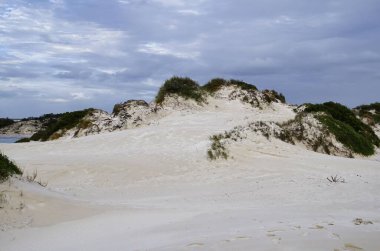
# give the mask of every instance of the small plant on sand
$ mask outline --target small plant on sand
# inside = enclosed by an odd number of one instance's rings
[[[339,177],[336,175],[334,176],[327,177],[327,180],[332,183],[346,183],[345,179],[341,178],[343,177]]]
[[[29,182],[34,182],[36,180],[37,176],[37,170],[33,170],[35,171],[30,175],[31,174],[26,174],[26,180]]]
[[[5,195],[4,191],[1,191],[0,193],[0,209],[3,207],[1,205],[7,203],[6,195]]]
[[[223,138],[223,134],[217,134],[219,135],[214,135],[210,137],[211,142],[211,146],[209,150],[207,152],[209,161],[210,160],[215,160],[221,158],[226,159],[228,158],[228,154],[225,144],[222,140]]]
[[[357,218],[353,220],[353,223],[356,225],[363,225],[361,224],[366,225],[373,224],[373,222],[368,220],[364,220],[361,218]]]
[[[18,166],[13,162],[5,155],[1,153],[0,154],[0,182],[4,181],[14,174],[19,175],[23,174],[22,173],[22,172]]]

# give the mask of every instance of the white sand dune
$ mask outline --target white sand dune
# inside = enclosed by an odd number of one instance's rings
[[[49,183],[46,188],[16,180],[1,187],[17,198],[13,204],[24,203],[21,208],[0,210],[2,229],[0,233],[0,250],[217,250],[380,250],[380,155],[365,159],[349,159],[319,154],[274,139],[268,140],[261,136],[232,145],[231,150],[232,159],[209,162],[206,155],[209,144],[209,136],[252,121],[285,121],[295,117],[292,108],[281,104],[273,104],[271,108],[261,110],[246,106],[238,101],[227,102],[214,100],[209,109],[175,111],[149,126],[80,138],[38,143],[16,144],[1,144],[0,149],[29,173],[37,170],[40,178]],[[346,183],[330,183],[326,178],[332,175],[337,175],[345,179]],[[357,221],[357,226],[353,221],[360,217],[364,222]],[[23,196],[16,196],[21,190]]]

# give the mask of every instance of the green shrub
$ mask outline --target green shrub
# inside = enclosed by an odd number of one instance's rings
[[[30,140],[37,141],[44,141],[48,140],[51,136],[56,135],[59,130],[68,130],[78,125],[84,117],[93,111],[93,109],[86,109],[84,110],[71,112],[67,112],[62,114],[57,118],[53,118],[49,120],[45,123],[44,128],[39,131],[31,136]]]
[[[203,86],[201,88],[210,93],[213,93],[217,91],[224,86],[226,86],[228,85],[228,81],[224,79],[220,78],[215,78],[211,80],[208,83]]]
[[[191,79],[186,77],[187,78],[177,77],[175,76],[170,79],[166,80],[163,86],[160,88],[158,93],[155,99],[156,103],[159,104],[163,102],[166,96],[171,94],[175,94],[182,97],[186,99],[192,99],[198,102],[202,102],[204,101],[204,97],[203,92],[200,87],[196,82]]]
[[[13,124],[14,123],[16,122],[11,119],[7,118],[0,118],[0,128],[2,128]]]
[[[14,162],[10,161],[8,157],[5,155],[1,153],[0,154],[0,181],[4,181],[5,180],[11,176],[15,174],[17,174],[21,175],[22,173],[22,171],[18,168]]]
[[[249,84],[245,82],[238,80],[231,79],[230,81],[229,79],[229,84],[232,85],[234,85],[239,87],[243,90],[250,91],[256,91],[258,90],[256,86],[251,84]]]
[[[210,160],[215,160],[220,158],[227,159],[228,157],[228,153],[224,142],[221,140],[225,138],[225,135],[221,134],[217,134],[219,135],[214,135],[210,137],[211,143],[211,145],[210,149],[208,149],[207,153],[209,161]]]
[[[236,80],[232,79],[228,81],[224,79],[220,78],[216,78],[211,80],[207,83],[201,88],[210,93],[213,93],[217,91],[224,86],[235,86],[239,87],[243,90],[250,91],[257,91],[257,87],[255,86],[239,80]]]

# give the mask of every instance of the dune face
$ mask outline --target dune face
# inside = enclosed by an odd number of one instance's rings
[[[263,93],[254,96],[227,86],[218,90],[203,103],[174,96],[167,97],[159,107],[139,102],[122,103],[117,112],[111,115],[96,111],[90,116],[102,117],[99,128],[118,128],[114,130],[100,130],[86,133],[83,129],[73,138],[75,132],[69,132],[59,140],[21,144],[1,144],[0,149],[30,175],[37,169],[37,179],[47,187],[14,179],[1,185],[2,196],[0,214],[0,241],[2,250],[241,250],[377,250],[380,245],[380,157],[378,149],[376,154],[368,159],[358,156],[354,159],[332,156],[311,151],[301,142],[290,144],[273,136],[280,130],[279,125],[295,118],[294,107],[265,98]],[[240,136],[223,141],[228,152],[228,158],[208,159],[207,152],[212,143],[210,136],[232,131],[237,128]],[[312,141],[314,134],[307,134]]]
[[[7,135],[31,135],[35,133],[43,127],[43,122],[42,122],[38,120],[31,120],[27,121],[22,121],[16,122],[8,126],[1,128],[0,129],[0,134]]]

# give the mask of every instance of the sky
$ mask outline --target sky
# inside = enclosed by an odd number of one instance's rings
[[[17,118],[82,109],[90,107],[111,110],[114,104],[131,99],[142,99],[151,101],[164,81],[173,76],[187,76],[202,84],[215,77],[241,80],[255,85],[261,89],[274,89],[284,94],[290,104],[301,104],[306,102],[317,103],[333,100],[351,107],[380,100],[380,0],[322,0],[318,1],[288,0],[106,0],[0,0],[0,117]]]

